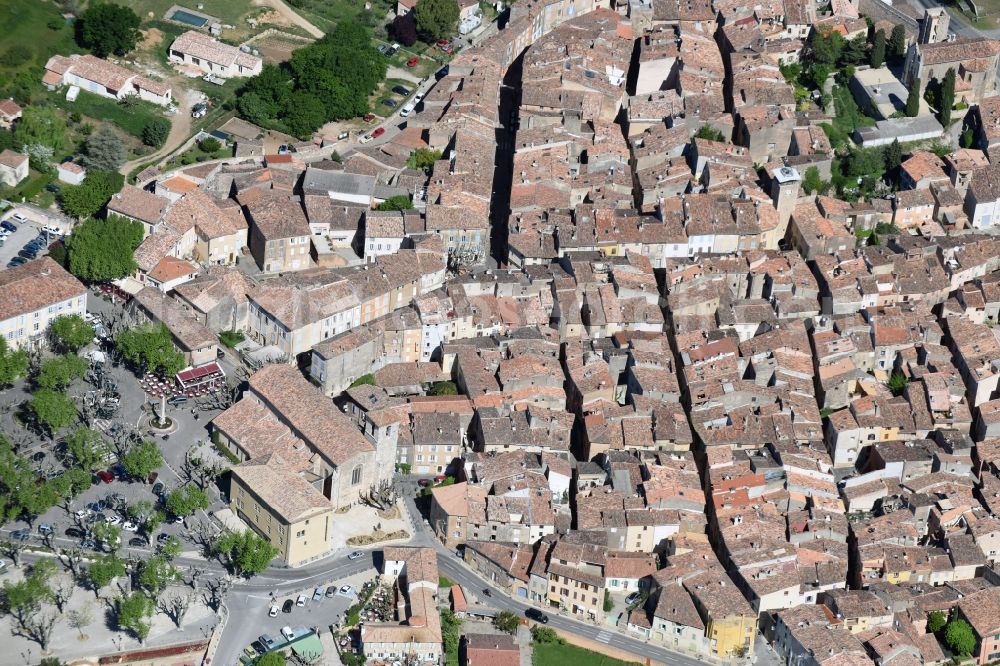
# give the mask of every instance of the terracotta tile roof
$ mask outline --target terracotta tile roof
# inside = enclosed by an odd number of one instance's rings
[[[126,184],[119,192],[113,195],[107,206],[109,212],[115,213],[153,225],[159,222],[164,211],[170,203],[168,199],[157,195],[149,191]]]
[[[29,158],[28,155],[17,153],[8,149],[4,149],[0,154],[0,165],[15,169],[27,162]]]
[[[273,364],[265,366],[249,378],[250,388],[264,399],[301,436],[332,464],[338,466],[345,464],[358,454],[373,451],[373,446],[361,433],[350,419],[342,414],[330,400],[324,397],[320,391],[306,380],[293,365]]]
[[[218,64],[227,67],[238,65],[251,69],[255,68],[261,61],[258,57],[242,52],[239,48],[225,44],[203,33],[189,30],[177,37],[170,46],[170,51],[176,51]]]
[[[153,270],[148,273],[148,277],[161,283],[165,283],[184,276],[195,274],[200,270],[185,260],[170,256],[166,256],[157,263]]]
[[[287,523],[293,524],[314,516],[332,511],[332,505],[326,497],[294,469],[287,464],[280,455],[273,453],[252,459],[231,468],[232,475],[249,490],[260,499],[262,503]]]
[[[0,271],[0,322],[16,316],[31,313],[46,307],[86,295],[86,287],[49,257],[44,257],[37,260],[28,262],[20,266]]]

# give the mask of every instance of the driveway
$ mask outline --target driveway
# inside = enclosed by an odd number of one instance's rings
[[[325,33],[297,13],[282,0],[261,0],[258,2],[254,2],[255,5],[272,7],[276,11],[284,18],[293,24],[300,27],[312,36],[318,39],[323,37]]]
[[[28,242],[33,240],[42,233],[41,228],[42,225],[30,220],[26,223],[20,223],[14,220],[10,221],[17,226],[17,231],[7,236],[0,248],[0,269],[6,267],[13,257],[17,256],[19,251],[21,251]],[[15,208],[6,215],[3,219],[7,219],[20,209]],[[46,248],[38,253],[40,257],[48,253]]]
[[[169,155],[187,141],[190,136],[192,125],[191,108],[198,100],[199,96],[197,91],[189,90],[175,86],[173,90],[178,97],[179,104],[177,112],[171,117],[171,128],[167,138],[162,147],[153,153],[127,162],[120,168],[119,173],[126,176],[134,169],[141,164],[155,162]]]

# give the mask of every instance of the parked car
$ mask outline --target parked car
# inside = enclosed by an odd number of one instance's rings
[[[17,231],[17,226],[13,224],[10,220],[5,220],[0,223],[0,227],[12,233]]]
[[[290,641],[294,635],[294,633],[290,626],[285,626],[280,629],[281,634],[285,639],[286,641]]]
[[[539,610],[534,608],[530,608],[525,611],[525,616],[529,619],[531,619],[543,624],[548,624],[548,616],[543,613]]]
[[[16,213],[10,218],[21,224],[27,223],[28,219],[24,215],[20,213]]]
[[[167,402],[169,405],[174,406],[182,405],[188,401],[187,397],[183,395],[175,395],[168,399]]]
[[[424,95],[422,92],[418,91],[412,98],[412,102],[415,104],[419,103],[424,97]]]
[[[168,541],[171,537],[172,536],[166,533],[160,533],[157,537],[157,542],[162,543]]]
[[[131,521],[125,521],[122,525],[122,529],[128,532],[133,532],[133,533],[138,531],[138,525]]]
[[[343,131],[338,134],[337,140],[340,141],[348,139],[351,133],[347,131]]]
[[[375,114],[369,113],[364,116],[363,117],[363,121],[367,123],[369,123],[374,122],[376,118]]]
[[[81,544],[82,547],[88,549],[95,550],[98,548],[96,542],[92,539],[85,539]]]
[[[113,483],[114,479],[114,475],[109,472],[105,470],[101,470],[96,473],[96,475],[100,481],[102,481],[107,484]]]
[[[66,537],[75,538],[84,538],[85,534],[83,530],[75,527],[71,527],[66,529],[64,533]]]
[[[314,590],[313,594],[312,599],[315,602],[321,601],[324,595],[325,590],[323,586],[317,586]]]
[[[348,555],[348,559],[350,560],[354,560],[362,558],[365,554],[361,551],[353,551]]]
[[[308,598],[304,594],[299,594],[296,600],[295,605],[298,607],[304,607]]]
[[[19,251],[18,256],[19,256],[28,260],[33,260],[37,258],[37,252],[36,252],[26,248]]]
[[[27,259],[20,257],[15,257],[8,262],[7,267],[10,268],[16,267],[27,263]]]
[[[411,101],[405,105],[400,111],[400,117],[405,118],[409,116],[415,108],[415,104]]]
[[[419,62],[419,58],[415,56],[413,57],[412,57],[407,61],[406,65],[411,68],[416,66]]]
[[[424,478],[426,479],[422,479],[418,480],[418,485],[421,487],[426,487],[428,486],[433,482],[429,479]]]
[[[374,130],[371,134],[371,135],[373,139],[378,138],[384,134],[385,133],[385,129],[383,127],[379,127]]]
[[[128,542],[129,546],[136,547],[142,547],[147,545],[146,539],[139,537],[131,537]]]
[[[405,87],[401,85],[397,85],[392,88],[392,91],[400,95],[404,96],[408,96],[411,92],[411,91]]]
[[[354,588],[350,585],[345,585],[340,587],[339,592],[342,595],[347,596],[353,594]]]
[[[53,533],[53,529],[50,524],[46,523],[42,523],[38,525],[38,533],[43,536],[47,535],[51,535]]]
[[[279,611],[279,607],[275,604],[272,604],[269,609],[268,613],[269,617],[276,617]]]
[[[0,576],[4,575],[9,572],[8,564],[6,560],[0,560]]]
[[[359,138],[359,143],[364,144],[371,142],[374,138],[371,134],[366,134]]]
[[[382,100],[381,104],[389,108],[394,109],[399,105],[393,100],[387,98]]]
[[[389,50],[389,46],[384,44],[380,44],[377,48],[378,52],[383,55],[387,55],[387,54]]]
[[[22,528],[11,532],[11,539],[18,541],[26,541],[30,538],[30,534],[28,530]]]
[[[282,607],[282,612],[287,614],[292,612],[293,606],[293,602],[291,599],[287,599],[284,603]]]
[[[641,594],[638,590],[630,594],[626,597],[625,602],[628,606],[636,603],[641,598]]]
[[[337,590],[336,586],[332,585],[326,589],[325,595],[327,598],[331,598],[335,596],[337,592]]]
[[[260,642],[268,649],[272,648],[278,643],[274,638],[267,634],[262,634],[259,638]]]

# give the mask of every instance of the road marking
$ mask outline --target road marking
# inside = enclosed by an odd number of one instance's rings
[[[613,635],[605,631],[601,631],[596,638],[597,641],[605,644],[609,643]]]

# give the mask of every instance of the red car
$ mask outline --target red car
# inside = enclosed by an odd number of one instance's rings
[[[371,113],[367,114],[363,117],[364,122],[369,122],[367,123],[373,122],[376,118],[374,114]]]
[[[110,471],[103,470],[96,473],[97,477],[106,484],[109,484],[113,482],[115,477]]]
[[[407,61],[406,65],[411,68],[416,66],[417,65],[419,61],[418,57],[412,57]]]
[[[451,40],[445,39],[439,39],[436,43],[436,44],[439,48],[443,48],[449,44]]]
[[[385,128],[380,127],[376,129],[371,133],[372,138],[375,139],[381,136],[385,132]]]
[[[422,487],[426,487],[430,485],[432,480],[428,479],[421,479],[418,481],[418,485]]]
[[[445,481],[447,477],[444,475],[439,475],[434,478],[435,483],[441,483]]]

